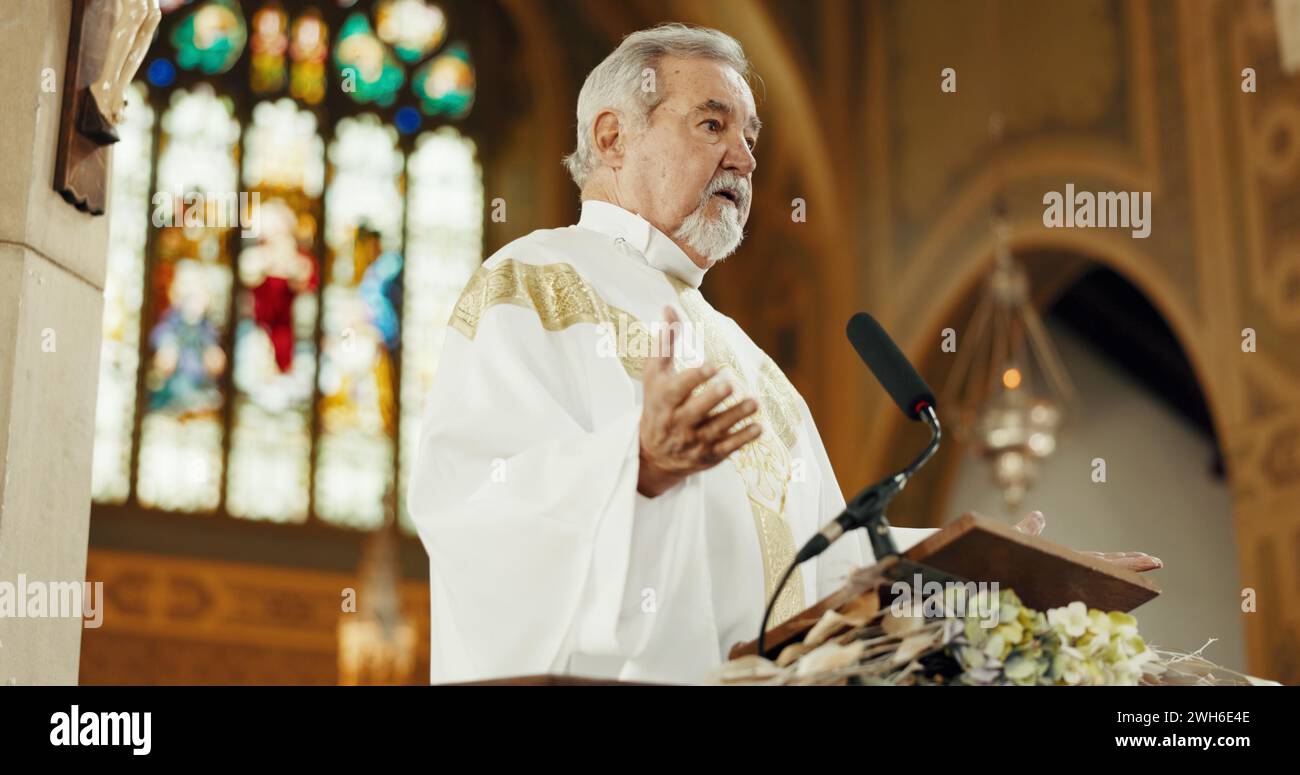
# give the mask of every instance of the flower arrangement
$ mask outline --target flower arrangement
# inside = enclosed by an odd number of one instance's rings
[[[1136,618],[1129,614],[1088,609],[1083,603],[1077,602],[1042,613],[1024,606],[1012,590],[1000,592],[998,623],[989,629],[979,617],[966,616],[960,633],[948,642],[947,649],[962,669],[955,681],[968,684],[1061,685],[1136,685],[1142,680],[1144,665],[1155,659],[1155,652],[1148,648],[1138,631]]]
[[[1128,613],[1090,609],[1080,601],[1042,612],[1027,607],[1011,589],[978,592],[966,600],[959,585],[946,591],[937,610],[917,605],[901,611],[895,606],[881,610],[875,594],[862,596],[845,608],[827,611],[802,641],[786,646],[775,662],[752,655],[727,662],[715,678],[720,683],[902,685],[1123,685],[1255,683],[1254,679],[1210,663],[1197,652],[1189,654],[1150,647],[1139,634],[1136,618]]]

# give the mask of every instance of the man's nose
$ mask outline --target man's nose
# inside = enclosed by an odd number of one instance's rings
[[[744,176],[751,174],[757,166],[757,160],[744,138],[730,137],[727,141],[727,152],[722,162],[724,168],[739,175]]]

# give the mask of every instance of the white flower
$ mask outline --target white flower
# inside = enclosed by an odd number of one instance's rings
[[[1086,632],[1090,623],[1087,607],[1081,601],[1076,601],[1063,608],[1050,609],[1047,613],[1048,621],[1051,626],[1071,638],[1078,638]]]
[[[985,655],[991,659],[998,660],[1002,660],[1004,649],[1008,649],[1008,645],[1005,640],[1003,634],[995,632],[985,643],[983,650]]]

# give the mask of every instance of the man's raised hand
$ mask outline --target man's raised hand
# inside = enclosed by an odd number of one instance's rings
[[[665,331],[659,332],[659,351],[649,358],[643,377],[644,397],[640,429],[640,463],[637,491],[648,497],[654,497],[669,489],[689,475],[712,467],[725,459],[733,452],[758,438],[763,430],[756,421],[733,431],[734,426],[754,414],[759,407],[754,399],[747,398],[724,410],[716,411],[734,390],[724,379],[712,385],[705,384],[717,373],[710,363],[675,374],[672,361],[680,319],[671,307],[664,307]]]

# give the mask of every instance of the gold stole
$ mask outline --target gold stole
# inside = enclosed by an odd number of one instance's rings
[[[774,362],[765,354],[758,375],[758,389],[754,390],[722,331],[722,316],[708,304],[699,291],[673,277],[668,276],[691,323],[700,334],[707,357],[722,376],[732,382],[736,389],[722,404],[724,411],[750,395],[757,400],[759,407],[755,417],[765,430],[758,439],[732,454],[731,459],[744,481],[759,541],[765,582],[764,606],[769,602],[782,573],[796,555],[793,536],[785,516],[785,506],[793,471],[792,454],[800,421],[796,391]],[[775,603],[769,625],[774,626],[806,608],[801,570],[796,568]]]

